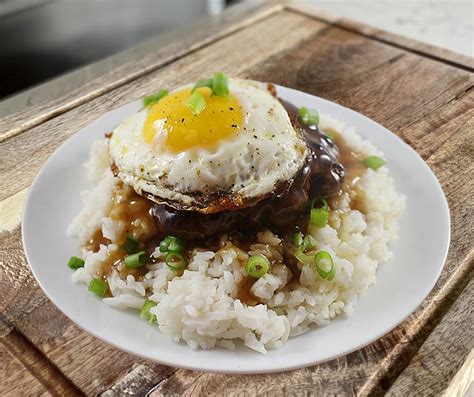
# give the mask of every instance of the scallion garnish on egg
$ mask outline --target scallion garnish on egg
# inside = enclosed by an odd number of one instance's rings
[[[214,75],[212,86],[212,91],[214,96],[215,95],[221,97],[226,97],[229,95],[228,78],[224,73],[218,72]]]
[[[377,156],[370,156],[363,160],[363,163],[365,166],[374,170],[376,170],[382,166],[386,164],[386,160],[383,159]]]
[[[308,108],[306,107],[302,107],[298,109],[298,117],[299,121],[305,125],[316,126],[319,124],[319,112],[315,109]]]
[[[211,89],[212,91],[213,79],[202,79],[195,83],[192,89],[192,93],[197,89],[202,87],[206,87]]]
[[[193,86],[192,93],[194,93],[196,89],[204,87],[210,88],[212,92],[212,95],[220,97],[225,97],[229,96],[229,79],[225,74],[221,72],[217,72],[212,79],[201,79]]]
[[[168,95],[168,91],[166,90],[160,90],[158,93],[147,96],[143,98],[143,105],[146,107],[148,107],[154,104],[164,97]]]
[[[206,102],[203,95],[200,92],[196,91],[191,94],[191,95],[186,101],[186,105],[191,111],[195,116],[199,114],[204,110],[206,106]]]

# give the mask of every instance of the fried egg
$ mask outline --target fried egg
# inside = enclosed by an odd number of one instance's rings
[[[203,87],[198,89],[205,99],[207,107],[195,116],[186,105],[186,100],[191,94],[191,86],[182,87],[170,93],[153,105],[138,112],[123,122],[114,130],[109,143],[109,152],[116,175],[137,192],[158,203],[164,203],[178,210],[193,210],[205,213],[213,213],[225,210],[235,210],[253,205],[276,192],[284,186],[290,186],[293,179],[304,164],[308,152],[305,142],[299,131],[295,130],[286,111],[279,101],[269,92],[265,84],[247,80],[229,79],[230,96],[226,97],[213,96],[209,88]]]

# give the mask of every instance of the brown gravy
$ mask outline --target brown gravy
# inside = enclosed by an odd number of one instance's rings
[[[247,276],[241,280],[237,286],[237,292],[235,298],[240,300],[243,303],[249,306],[254,306],[260,303],[260,299],[251,293],[251,288],[258,279]]]
[[[351,199],[350,205],[352,209],[357,209],[364,213],[364,207],[362,203],[363,193],[357,186],[359,178],[366,170],[365,166],[363,165],[361,156],[349,147],[338,132],[332,129],[324,131],[328,133],[334,138],[332,139],[338,150],[339,162],[344,166],[345,175],[344,182],[339,194],[349,194]],[[241,300],[245,304],[253,306],[257,304],[261,303],[260,299],[251,293],[250,289],[257,279],[246,277],[238,284],[236,298]],[[284,262],[287,267],[291,270],[292,275],[284,289],[290,291],[299,287],[299,282],[301,271],[298,267],[297,261],[293,255],[285,255]],[[297,227],[301,230],[305,230],[307,226],[307,217],[301,217],[297,223]],[[239,240],[238,245],[245,250],[252,243]],[[290,238],[295,229],[290,233],[286,233],[286,239]]]
[[[361,154],[354,152],[342,138],[338,132],[332,129],[328,129],[327,132],[332,134],[334,138],[334,142],[337,146],[339,150],[339,158],[344,167],[346,174],[345,179],[340,192],[339,195],[345,194],[349,196],[351,209],[358,210],[364,214],[366,210],[363,200],[364,198],[364,193],[362,189],[360,189],[358,183],[360,178],[364,173],[366,171]]]
[[[139,240],[144,243],[158,235],[158,228],[153,217],[150,212],[153,202],[137,194],[131,187],[119,182],[113,193],[112,202],[112,206],[108,215],[112,219],[122,223],[126,226],[115,243],[120,246],[124,244],[128,236],[132,237]],[[123,279],[132,274],[135,278],[139,278],[145,275],[148,269],[145,266],[134,269],[129,269],[119,264],[128,254],[124,249],[120,248],[117,251],[109,252],[105,261],[102,262],[99,270],[98,277],[105,279],[110,275],[112,269],[116,268]],[[100,245],[107,245],[112,242],[103,236],[102,230],[98,229],[87,243],[84,248],[90,251],[96,252],[100,250]]]
[[[102,233],[102,229],[97,229],[96,231],[91,238],[84,247],[86,250],[94,252],[98,252],[100,248],[100,245],[108,245],[112,242],[110,240],[105,238]]]

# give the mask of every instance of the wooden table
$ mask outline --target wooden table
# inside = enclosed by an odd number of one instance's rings
[[[252,2],[231,8],[223,14],[177,35],[166,43],[161,40],[149,44],[145,55],[130,51],[110,72],[96,76],[61,95],[40,101],[0,119],[0,262],[0,395],[74,395],[78,394],[131,395],[211,394],[246,395],[262,394],[275,395],[367,394],[412,395],[462,395],[473,378],[474,366],[473,334],[473,266],[474,126],[473,59],[425,45],[359,24],[329,16],[305,5]],[[67,319],[46,297],[36,283],[25,260],[21,241],[20,214],[28,187],[46,159],[64,140],[105,112],[163,87],[172,87],[209,75],[218,69],[235,76],[270,81],[321,96],[363,113],[392,130],[419,153],[437,175],[448,198],[452,219],[452,241],[447,262],[436,287],[416,311],[394,330],[369,346],[339,359],[309,368],[279,374],[244,376],[219,375],[172,368],[126,354],[94,338]]]

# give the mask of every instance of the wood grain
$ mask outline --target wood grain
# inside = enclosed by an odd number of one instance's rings
[[[12,362],[10,357],[0,373],[9,375],[2,388],[11,394],[19,380],[8,368],[16,368],[30,378],[39,395],[46,390],[54,392],[77,389],[89,395],[103,393],[108,396],[123,395],[140,395],[149,392],[153,395],[228,395],[381,394],[387,391],[395,395],[430,393],[438,394],[455,389],[451,381],[459,374],[472,347],[462,341],[472,341],[472,282],[472,265],[474,212],[473,208],[474,108],[473,74],[458,60],[448,62],[437,55],[424,55],[422,50],[371,37],[369,31],[361,32],[336,23],[330,17],[315,19],[313,14],[276,9],[262,19],[245,16],[240,19],[241,27],[223,34],[216,28],[212,38],[166,64],[155,63],[155,67],[140,74],[134,68],[117,71],[121,84],[87,89],[77,95],[81,99],[61,109],[52,101],[54,119],[42,118],[42,110],[38,107],[33,128],[23,127],[0,142],[0,204],[19,200],[48,156],[68,137],[107,111],[162,87],[170,88],[191,81],[220,69],[234,76],[274,82],[327,98],[365,114],[389,128],[415,149],[428,163],[439,179],[448,199],[452,217],[452,243],[444,270],[435,288],[415,313],[387,335],[363,349],[327,363],[281,374],[238,376],[210,374],[167,367],[128,355],[99,341],[81,330],[61,314],[39,289],[26,264],[21,244],[19,227],[13,222],[13,229],[0,235],[0,350],[1,355],[15,357],[24,348],[24,357],[31,357],[36,366],[28,366],[26,361]],[[6,219],[18,219],[19,204],[13,207]],[[447,354],[459,354],[452,362]],[[419,385],[418,374],[426,380]],[[49,385],[52,373],[56,380]]]
[[[56,395],[80,396],[82,393],[70,380],[63,376],[55,365],[51,362],[45,359],[37,347],[32,344],[15,330],[14,330],[1,339],[1,345],[13,356],[22,363],[27,370],[40,382],[49,393]]]
[[[444,62],[451,65],[467,70],[472,70],[474,67],[474,58],[449,50],[431,45],[409,38],[402,36],[349,19],[335,15],[330,12],[315,7],[314,4],[299,0],[293,1],[286,1],[286,8],[293,11],[307,16],[311,16],[319,20],[330,23],[335,26],[363,35],[371,39],[386,43],[393,47],[397,47],[408,50],[413,53],[429,58]]]
[[[396,396],[401,395],[408,395],[414,388],[424,395],[428,395],[434,390],[448,390],[452,379],[458,374],[470,354],[474,352],[474,341],[472,337],[472,328],[474,324],[474,279],[470,282],[456,301],[411,360],[406,369],[398,377],[390,389],[388,395]],[[458,395],[462,396],[469,385],[470,381],[474,381],[473,371],[468,367],[463,371],[473,373],[465,377],[460,374],[463,381],[458,382],[449,390],[449,395]],[[447,367],[446,358],[450,361]],[[471,328],[471,333],[465,332]]]
[[[22,396],[32,395],[39,396],[52,396],[45,387],[34,375],[32,375],[24,365],[2,345],[0,343],[0,395],[5,396],[11,395]]]

